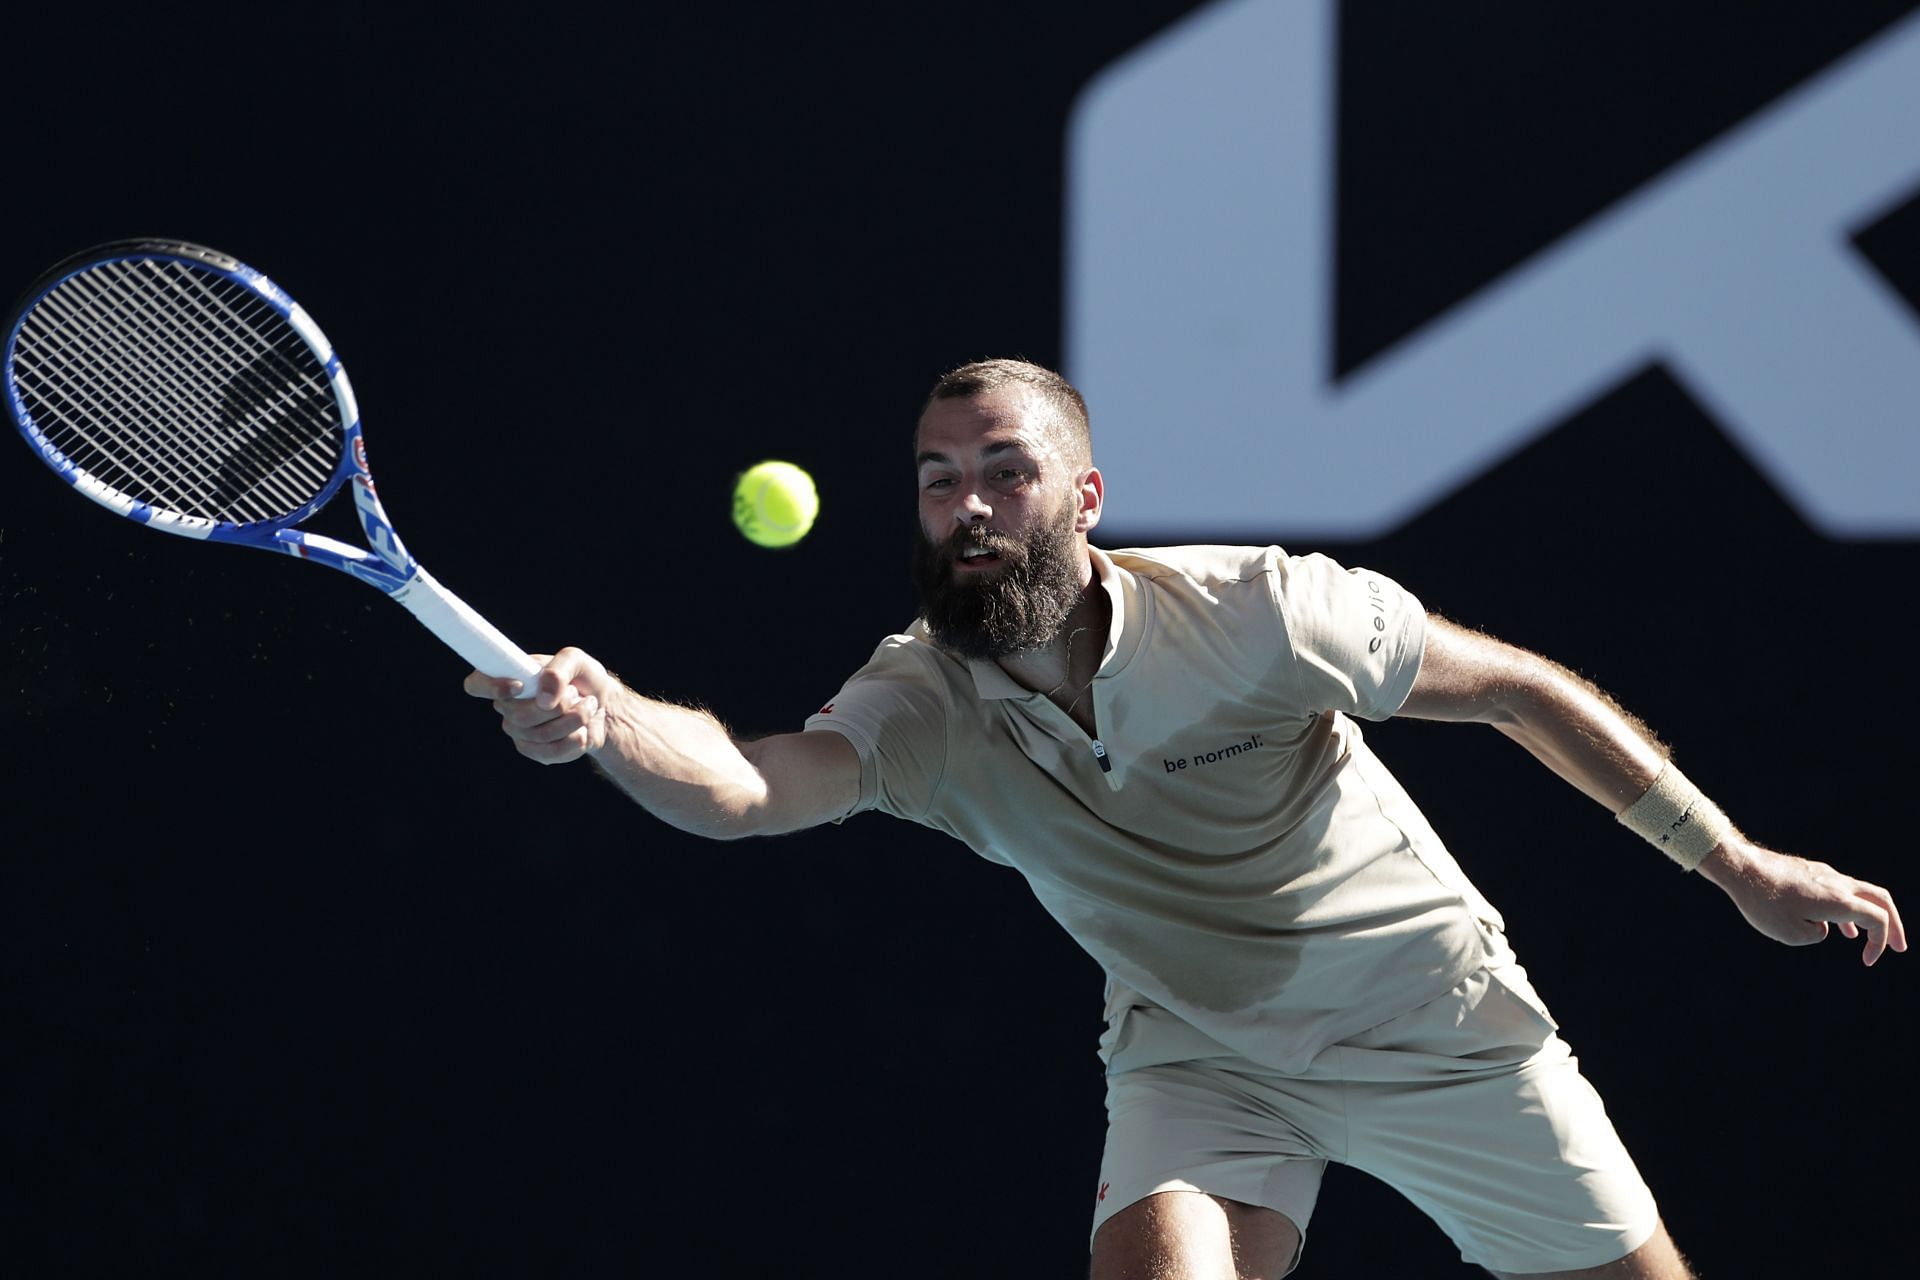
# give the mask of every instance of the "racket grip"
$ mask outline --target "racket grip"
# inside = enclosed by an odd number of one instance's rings
[[[416,566],[413,575],[390,595],[406,608],[431,632],[480,672],[493,677],[519,679],[524,682],[519,697],[532,697],[536,690],[534,677],[541,668],[538,663],[459,597],[444,587],[424,569]]]

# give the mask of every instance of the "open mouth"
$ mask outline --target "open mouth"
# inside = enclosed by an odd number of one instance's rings
[[[1000,556],[987,547],[981,546],[968,546],[960,549],[955,556],[955,560],[958,565],[965,568],[983,568],[1000,563]]]

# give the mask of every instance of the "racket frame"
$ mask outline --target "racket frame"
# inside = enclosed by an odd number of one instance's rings
[[[4,378],[9,411],[26,442],[49,468],[86,497],[127,519],[179,536],[282,552],[343,572],[382,591],[415,615],[432,632],[483,673],[523,680],[522,696],[531,696],[539,664],[434,578],[407,551],[382,506],[368,465],[358,406],[349,380],[334,346],[307,312],[267,276],[218,251],[180,240],[138,239],[108,243],[73,255],[43,273],[16,304],[5,325]],[[285,515],[264,521],[241,523],[183,514],[150,505],[89,474],[66,456],[38,426],[19,392],[13,362],[21,330],[41,299],[77,274],[108,262],[173,261],[226,277],[243,286],[283,318],[321,363],[340,415],[341,447],[332,475],[310,500]],[[354,508],[368,545],[364,548],[296,527],[334,498],[343,485],[350,485]]]

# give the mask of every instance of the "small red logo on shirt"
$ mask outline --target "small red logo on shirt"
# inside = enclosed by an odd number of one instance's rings
[[[1107,1195],[1111,1183],[1103,1183],[1100,1188],[1096,1199],[1103,1202]]]
[[[828,703],[820,709],[817,713],[822,715],[831,714],[834,707],[834,703]]]

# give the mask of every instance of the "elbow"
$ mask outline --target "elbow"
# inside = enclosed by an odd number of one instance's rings
[[[1533,738],[1565,701],[1560,672],[1552,663],[1524,651],[1516,651],[1499,680],[1488,687],[1482,712],[1477,718],[1512,739],[1524,743]]]
[[[1531,749],[1549,739],[1564,736],[1571,726],[1590,725],[1595,721],[1599,700],[1585,681],[1559,665],[1529,654],[1530,661],[1517,668],[1513,679],[1505,684],[1498,699],[1497,712],[1487,719],[1499,732]]]
[[[687,782],[644,790],[620,784],[619,778],[608,775],[635,803],[668,826],[691,836],[718,841],[733,841],[772,833],[766,796],[738,783]]]
[[[783,829],[771,823],[763,811],[756,810],[745,812],[732,812],[706,829],[698,833],[709,839],[724,842],[736,842],[749,839],[783,834]]]
[[[1565,702],[1565,672],[1555,663],[1537,654],[1516,648],[1509,654],[1500,680],[1494,689],[1494,709],[1490,722],[1505,731],[1537,726],[1555,707]]]
[[[732,842],[777,833],[769,824],[767,806],[744,794],[715,797],[711,804],[684,815],[674,824],[687,833],[706,839],[725,842]]]

